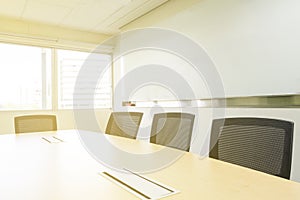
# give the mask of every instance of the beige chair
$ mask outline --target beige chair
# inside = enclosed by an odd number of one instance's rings
[[[19,116],[14,118],[15,129],[15,133],[22,133],[35,132],[52,131],[56,131],[57,129],[56,115],[27,115],[25,116]]]
[[[192,133],[193,129],[194,119],[195,116],[193,114],[185,113],[160,113],[154,115],[151,131],[150,143],[153,143],[162,145],[175,148],[186,151],[189,151],[190,147]]]
[[[109,119],[106,129],[105,133],[107,134],[124,137],[133,139],[137,139],[136,138],[142,118],[143,114],[144,113],[134,112],[112,112]]]

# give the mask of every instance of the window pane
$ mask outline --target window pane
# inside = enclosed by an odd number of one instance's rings
[[[65,50],[57,50],[58,59],[59,77],[59,93],[58,95],[59,99],[58,103],[59,105],[59,109],[73,109],[71,108],[80,109],[103,108],[110,108],[112,100],[112,87],[111,68],[109,65],[111,61],[111,56],[106,54],[99,54]],[[76,96],[74,100],[74,95],[76,80],[79,83],[76,89]],[[84,72],[79,70],[83,70],[84,68]]]
[[[0,93],[1,91],[0,106],[0,110],[28,110],[51,109],[51,49],[45,48],[27,46],[8,44],[0,44],[0,53],[1,57],[0,62]]]

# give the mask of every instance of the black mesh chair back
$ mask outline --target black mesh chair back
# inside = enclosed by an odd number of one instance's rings
[[[150,143],[153,143],[162,145],[175,148],[186,151],[189,151],[190,147],[192,133],[193,129],[194,119],[195,116],[193,114],[183,113],[160,113],[154,115],[151,131]]]
[[[112,135],[124,137],[134,139],[136,139],[140,124],[142,119],[143,113],[135,112],[112,112],[109,119],[106,129],[105,133]]]
[[[209,157],[246,167],[256,170],[288,179],[290,178],[292,154],[293,132],[294,123],[292,122],[274,119],[258,118],[228,118],[224,119],[219,119],[213,120],[210,141],[210,150]]]
[[[57,129],[56,115],[26,115],[24,116],[19,116],[14,118],[15,132],[16,133],[22,133],[35,132],[52,131],[56,131]]]

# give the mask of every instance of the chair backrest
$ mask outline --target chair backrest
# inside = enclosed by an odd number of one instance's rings
[[[150,142],[153,143],[162,145],[175,148],[186,151],[189,151],[190,147],[191,139],[192,134],[195,115],[187,113],[158,113],[160,114],[155,114],[153,119],[151,131]]]
[[[15,133],[22,133],[35,132],[52,131],[56,131],[57,129],[56,115],[27,115],[25,116],[19,116],[14,118],[15,129]]]
[[[213,120],[210,141],[210,151],[209,156],[213,158],[253,169],[288,179],[290,178],[292,154],[293,132],[294,123],[292,122],[274,119],[258,118],[227,118],[223,119],[219,119]]]
[[[134,139],[136,139],[139,128],[143,115],[143,113],[137,112],[112,112],[109,119],[106,129],[105,133],[118,136]]]

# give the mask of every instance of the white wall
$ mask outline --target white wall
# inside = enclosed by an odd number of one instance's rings
[[[159,8],[126,26],[124,30],[147,27],[160,27],[177,31],[189,37],[205,49],[214,62],[222,78],[227,96],[239,96],[296,93],[300,93],[300,60],[298,55],[300,48],[300,42],[299,38],[300,32],[300,12],[300,1],[294,0],[226,0],[222,1],[214,0],[171,0]],[[291,179],[300,182],[300,128],[298,128],[300,121],[300,109],[275,109],[263,108],[259,109],[249,108],[227,108],[225,117],[243,116],[277,118],[295,122],[292,172]],[[136,110],[145,112],[141,130],[138,136],[143,137],[149,135],[152,116],[157,112],[179,111],[196,112],[197,116],[193,136],[192,152],[199,153],[203,150],[208,150],[208,143],[205,139],[210,130],[211,120],[219,115],[213,117],[212,108],[200,108],[196,110],[164,108],[130,108],[130,110]],[[116,78],[116,85],[120,78],[133,68],[135,64],[131,63],[132,59],[127,60],[128,67],[125,62],[118,63],[115,70]],[[135,96],[138,97],[141,93],[144,97],[151,91],[146,89]],[[136,57],[137,63],[144,58]]]
[[[153,12],[128,25],[124,30],[146,27],[159,27],[171,29],[187,36],[202,46],[215,63],[218,70],[222,77],[227,96],[238,96],[267,94],[300,93],[300,77],[299,68],[300,60],[298,55],[300,44],[299,36],[300,34],[300,13],[298,12],[300,8],[300,1],[294,0],[253,0],[249,1],[245,0],[187,0],[183,1],[179,0],[171,0],[171,1]]]
[[[115,65],[116,69],[119,73],[115,75],[115,81],[119,84],[123,84],[122,87],[123,96],[130,96],[130,100],[133,101],[162,100],[175,100],[179,98],[190,99],[210,98],[210,92],[205,81],[193,66],[186,61],[177,56],[164,51],[148,50],[139,50],[126,55],[122,57],[122,65],[117,58]],[[160,79],[162,83],[165,78],[161,71],[153,70],[149,70],[147,74],[136,72],[142,65],[149,69],[157,64],[161,70],[160,66],[165,67],[174,75],[169,74],[168,78],[169,80],[168,85],[163,85],[147,84],[148,77],[157,78],[157,83]],[[133,84],[138,79],[145,81],[143,86],[137,87],[134,92],[129,90],[126,86],[129,84]],[[136,79],[129,79],[121,82],[117,82],[123,78],[126,73],[127,76],[129,72],[137,76]],[[182,78],[183,83],[177,85],[173,82],[179,82],[178,77]],[[184,92],[186,85],[191,91],[190,92]],[[176,96],[181,92],[180,97]],[[158,77],[162,75],[161,79]]]

